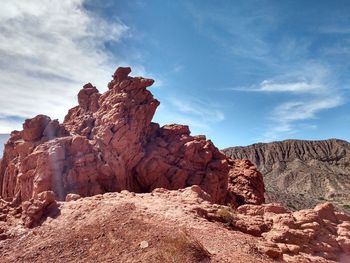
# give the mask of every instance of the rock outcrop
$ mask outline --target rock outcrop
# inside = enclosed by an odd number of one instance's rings
[[[21,204],[22,208],[22,218],[23,222],[26,227],[32,227],[38,225],[43,218],[48,215],[55,216],[58,212],[58,208],[54,192],[50,191],[46,191],[41,193],[34,199],[30,199],[29,201],[25,201]]]
[[[350,143],[341,140],[333,139],[328,140],[318,141],[287,140],[287,141],[267,143],[259,143],[244,147],[234,147],[222,150],[229,156],[234,159],[249,159],[263,175],[266,189],[268,194],[269,200],[283,203],[292,209],[310,208],[319,203],[326,201],[331,202],[340,209],[350,213]]]
[[[227,199],[228,203],[234,204],[236,206],[247,204],[254,204],[258,205],[265,202],[264,193],[265,193],[265,189],[262,175],[250,161],[246,159],[240,160],[242,159],[227,159],[231,167],[229,174],[228,192]]]
[[[279,253],[285,262],[323,262],[328,260],[337,262],[342,254],[350,254],[350,217],[342,213],[335,212],[334,207],[331,203],[325,203],[317,206],[313,209],[302,210],[295,212],[286,211],[283,206],[276,204],[268,204],[260,206],[244,205],[237,209],[238,219],[234,225],[240,230],[249,232],[250,228],[255,231],[253,234],[264,237],[265,241],[260,243],[257,247],[263,252],[278,257]]]
[[[14,131],[6,145],[0,172],[0,188],[2,198],[23,201],[35,198],[42,192],[53,191],[57,200],[65,200],[67,194],[73,193],[84,197],[109,192],[125,190],[136,192],[149,192],[158,187],[177,189],[192,185],[199,185],[212,197],[212,201],[222,203],[226,199],[229,171],[231,167],[225,155],[218,150],[205,136],[191,136],[188,127],[183,125],[166,125],[162,127],[151,121],[159,103],[146,88],[153,84],[154,80],[137,77],[129,77],[130,68],[118,68],[114,74],[113,79],[108,85],[108,91],[102,94],[90,83],[86,84],[78,95],[79,105],[70,109],[62,124],[43,115],[25,121],[22,131]]]
[[[287,209],[280,204],[276,203],[269,203],[271,204],[255,205],[245,204],[235,209],[225,206],[211,207],[209,208],[202,205],[194,209],[201,215],[211,221],[218,221],[223,223],[232,230],[236,230],[257,237],[256,242],[256,246],[257,250],[276,260],[283,260],[283,262],[348,262],[341,259],[350,258],[350,217],[343,213],[335,211],[334,206],[330,203],[319,204],[313,209],[308,209],[292,212]]]
[[[313,209],[305,210],[301,210],[293,213],[285,210],[282,206],[274,204],[269,204],[261,206],[243,205],[237,209],[238,219],[234,224],[238,229],[249,232],[250,228],[255,231],[253,234],[263,237],[266,241],[261,243],[258,247],[263,251],[274,250],[276,256],[279,254],[283,255],[284,261],[291,262],[322,262],[323,259],[334,261],[338,260],[339,255],[350,252],[350,231],[350,218],[344,214],[335,212],[333,205],[329,203],[325,203],[317,206]]]

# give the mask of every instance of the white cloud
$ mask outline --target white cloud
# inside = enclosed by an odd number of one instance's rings
[[[323,65],[311,63],[306,65],[299,70],[277,77],[272,80],[265,80],[257,87],[242,89],[232,89],[243,91],[273,93],[285,93],[290,96],[285,100],[276,106],[274,108],[267,118],[270,123],[268,127],[259,140],[266,141],[270,141],[277,140],[283,137],[290,136],[295,133],[300,129],[315,128],[315,124],[308,124],[304,122],[317,118],[322,111],[328,110],[339,106],[343,104],[344,100],[341,95],[340,88],[332,77],[332,71],[327,67]]]
[[[319,89],[323,87],[316,84],[313,84],[302,81],[300,82],[276,82],[273,80],[263,80],[259,85],[255,86],[239,88],[229,88],[224,90],[228,90],[238,91],[249,92],[277,92],[284,93],[282,92],[293,93],[302,93],[319,92]]]
[[[208,102],[202,101],[198,99],[194,98],[180,99],[172,96],[169,100],[165,101],[165,103],[160,105],[155,116],[155,121],[159,122],[162,125],[169,123],[177,123],[185,125],[189,125],[190,129],[194,135],[199,133],[204,134],[209,132],[214,123],[222,122],[225,118],[224,114],[219,107]]]
[[[301,70],[295,70],[291,72],[284,74],[279,75],[272,79],[263,80],[259,85],[254,85],[249,87],[237,88],[228,88],[228,90],[250,92],[286,93],[301,94],[310,94],[317,95],[321,94],[328,93],[330,88],[329,84],[330,74],[330,70],[323,65],[318,64],[310,62],[301,67]]]
[[[279,122],[285,122],[287,123],[302,120],[311,119],[315,118],[315,117],[318,112],[336,107],[342,104],[343,101],[340,96],[335,95],[337,96],[321,97],[310,100],[300,101],[289,101],[278,106],[274,110],[272,117],[273,120],[279,120]]]
[[[117,64],[123,63],[104,49],[104,44],[109,41],[118,42],[127,34],[129,28],[120,21],[108,22],[83,8],[83,0],[65,0],[57,1],[43,0],[39,1],[33,0],[22,1],[18,0],[6,0],[1,2],[0,17],[0,85],[1,92],[0,99],[0,116],[4,117],[8,116],[31,117],[40,113],[46,114],[54,118],[63,118],[69,108],[76,104],[75,96],[82,85],[88,81],[100,88],[104,89]],[[0,132],[8,132],[16,126],[13,122],[2,119]],[[135,73],[144,72],[143,68],[138,68]]]
[[[300,93],[309,92],[318,89],[318,85],[313,85],[309,83],[303,82],[278,83],[274,83],[273,81],[264,80],[260,85],[260,88],[256,91],[269,92],[291,92]]]
[[[179,111],[186,114],[190,114],[196,116],[201,119],[205,121],[210,123],[212,122],[216,122],[224,120],[224,114],[219,110],[205,102],[197,100],[187,101],[181,100],[177,98],[173,98],[172,97],[171,102],[177,109]]]
[[[321,97],[310,100],[298,101],[289,101],[281,104],[275,107],[269,118],[272,123],[260,139],[261,140],[267,142],[277,140],[284,136],[289,136],[295,133],[300,129],[314,129],[318,127],[314,124],[302,123],[317,118],[317,114],[323,111],[334,108],[343,104],[343,99],[339,96],[335,95],[337,96]]]
[[[344,56],[346,56],[350,55],[350,46],[349,48],[350,42],[350,37],[348,36],[344,38],[342,42],[335,42],[328,46],[322,48],[321,50],[325,56],[341,56],[344,60]]]
[[[216,7],[197,6],[188,4],[188,8],[194,19],[195,25],[199,32],[211,38],[217,45],[218,49],[224,48],[226,62],[230,59],[230,68],[232,72],[232,82],[236,80],[240,83],[244,81],[254,81],[246,86],[223,88],[223,90],[230,90],[242,92],[256,92],[260,95],[267,94],[265,108],[272,108],[269,112],[265,114],[267,122],[266,129],[258,140],[275,140],[289,136],[299,131],[315,127],[313,123],[305,123],[322,116],[323,111],[329,110],[342,105],[345,101],[342,97],[342,92],[347,88],[339,86],[339,82],[345,83],[344,72],[348,69],[343,65],[346,57],[349,53],[349,37],[350,29],[345,26],[348,21],[348,16],[337,14],[338,23],[329,22],[327,26],[317,23],[317,28],[309,28],[314,22],[308,21],[310,25],[305,25],[302,38],[295,32],[286,31],[284,27],[293,16],[283,11],[284,7],[273,5],[266,6],[263,1],[255,1],[253,6],[257,7],[252,11],[251,3],[247,4],[243,1],[233,7],[229,4]],[[320,43],[320,33],[338,34],[337,38],[330,42],[326,41]]]
[[[4,119],[0,118],[0,134],[7,134],[10,132],[8,131],[17,130],[21,130],[22,125],[17,121],[9,119]],[[0,158],[2,154],[2,151],[0,151]]]

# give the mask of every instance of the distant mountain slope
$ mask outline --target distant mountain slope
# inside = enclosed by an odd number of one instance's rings
[[[0,134],[0,159],[1,159],[3,154],[4,144],[6,143],[10,136],[9,134]]]
[[[279,142],[265,143],[259,143],[244,147],[236,147],[228,148],[223,150],[227,155],[236,158],[246,158],[252,161],[263,174],[265,183],[270,199],[281,202],[292,208],[305,208],[313,206],[316,203],[326,200],[332,201],[340,208],[350,212],[350,143],[342,140],[333,139],[318,141],[288,140]]]

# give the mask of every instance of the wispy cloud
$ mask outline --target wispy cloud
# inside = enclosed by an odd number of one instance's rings
[[[262,141],[271,141],[276,140],[293,135],[301,129],[308,129],[316,124],[305,123],[306,121],[315,120],[319,114],[323,111],[335,108],[343,104],[345,100],[342,95],[342,91],[343,87],[339,86],[336,80],[333,76],[334,72],[327,66],[313,62],[309,62],[297,70],[268,79],[263,81],[259,84],[248,87],[234,88],[226,89],[241,92],[255,92],[273,94],[273,93],[287,95],[282,98],[280,103],[275,106],[266,118],[268,122],[267,128],[257,140]]]
[[[290,5],[268,5],[263,1],[254,1],[247,4],[241,2],[234,5],[225,4],[209,8],[203,7],[188,8],[193,16],[198,31],[215,41],[217,47],[223,49],[232,66],[232,82],[238,79],[238,86],[220,89],[243,92],[266,94],[266,102],[269,112],[257,113],[266,122],[258,127],[261,136],[255,140],[270,141],[288,137],[301,131],[315,127],[318,123],[317,119],[322,117],[324,111],[336,108],[346,103],[345,91],[348,87],[344,71],[348,72],[348,63],[344,63],[345,55],[349,54],[348,44],[350,31],[348,26],[350,21],[343,10],[336,11],[320,8],[331,15],[320,22],[318,18],[313,20],[308,19],[304,22],[295,23],[294,18],[300,16],[291,13]],[[247,98],[251,96],[253,101],[254,97],[247,93]],[[305,14],[309,14],[309,10],[305,10]],[[294,30],[286,30],[286,26]],[[337,37],[329,39],[333,35]],[[252,112],[248,108],[246,112]]]
[[[312,91],[318,88],[317,86],[314,86],[309,83],[303,82],[298,82],[292,83],[294,82],[286,83],[275,83],[271,81],[266,80],[261,83],[260,88],[261,89],[257,89],[257,91],[268,92],[288,92],[303,93]]]
[[[250,92],[279,92],[284,93],[282,92],[299,93],[303,93],[318,92],[318,91],[320,87],[306,82],[290,82],[282,83],[276,82],[272,80],[264,80],[258,85],[253,86],[249,87],[235,88],[229,88],[225,90],[229,90],[239,91]]]
[[[0,77],[1,93],[0,100],[1,132],[8,132],[12,129],[17,127],[20,119],[30,117],[40,113],[47,114],[54,118],[62,118],[69,108],[76,103],[75,95],[82,85],[87,82],[91,82],[100,89],[104,89],[116,66],[124,63],[123,59],[116,54],[111,55],[105,47],[106,43],[118,43],[128,36],[128,26],[119,20],[107,21],[84,9],[84,0],[68,0],[56,1],[44,0],[40,1],[32,0],[25,1],[15,0],[6,0],[1,2],[0,17]],[[142,67],[138,67],[133,71],[137,74],[145,72]],[[18,121],[10,121],[9,116],[19,116]]]
[[[224,114],[218,106],[206,101],[201,100],[194,98],[179,99],[178,97],[172,97],[164,102],[158,109],[155,119],[157,121],[162,125],[169,123],[177,123],[182,124],[189,125],[192,133],[196,134],[201,133],[205,133],[209,132],[212,128],[213,124],[223,121],[225,118]]]
[[[339,106],[343,101],[339,94],[334,96],[324,97],[315,98],[310,100],[296,101],[290,101],[281,104],[276,107],[273,112],[271,118],[273,121],[277,120],[281,123],[289,123],[297,121],[311,119],[315,118],[317,113],[323,110],[330,109]]]
[[[243,2],[239,3],[239,8],[226,3],[226,4],[217,5],[213,8],[208,9],[203,6],[194,5],[190,3],[186,4],[187,9],[193,17],[195,25],[199,32],[205,35],[214,41],[220,46],[226,49],[229,54],[236,57],[236,59],[241,58],[257,61],[272,62],[269,57],[271,51],[271,47],[264,39],[268,30],[272,30],[275,28],[277,15],[272,5],[266,5],[259,1],[254,1],[254,5],[258,8],[251,8],[251,4]]]
[[[332,43],[328,46],[322,48],[321,50],[323,54],[327,56],[334,57],[338,56],[342,59],[344,59],[344,56],[349,56],[350,54],[350,28],[349,31],[349,35],[345,37],[341,43],[337,42]]]
[[[0,115],[0,134],[7,134],[10,132],[8,131],[16,130],[20,130],[21,126],[21,119],[19,119],[19,120],[15,118],[15,119],[11,117],[1,117]],[[2,155],[2,151],[0,151],[0,156]]]
[[[289,101],[281,104],[276,107],[271,114],[269,118],[272,123],[269,127],[264,133],[260,140],[265,141],[270,141],[277,140],[287,135],[291,135],[295,133],[300,129],[310,128],[314,129],[318,127],[314,124],[302,123],[317,118],[317,114],[323,111],[337,107],[343,104],[344,100],[339,96],[335,95],[327,98],[325,97],[316,98],[311,100],[295,101]]]
[[[331,83],[330,78],[330,69],[324,65],[312,62],[305,62],[305,64],[301,66],[295,66],[301,69],[294,70],[290,68],[290,72],[281,74],[275,77],[270,79],[266,79],[262,81],[257,85],[253,85],[248,87],[239,87],[227,88],[226,90],[242,91],[247,92],[281,93],[304,94],[309,94],[318,95],[328,93],[330,89],[335,89]]]
[[[295,96],[288,99],[275,107],[268,118],[271,123],[269,127],[260,139],[266,141],[270,141],[279,139],[284,136],[298,132],[298,129],[307,127],[305,125],[314,127],[314,124],[305,124],[305,121],[309,121],[317,118],[318,114],[323,111],[335,108],[343,104],[344,100],[341,93],[341,89],[333,78],[332,79],[330,70],[323,66],[319,65],[317,67],[313,67],[313,70],[308,70],[306,69],[298,72],[299,78],[311,80],[310,81],[302,82],[275,83],[267,87],[263,85],[256,91],[263,92],[284,92],[294,94]]]
[[[202,120],[207,122],[209,123],[216,122],[224,120],[224,114],[218,109],[207,103],[203,101],[197,100],[187,101],[181,100],[177,98],[172,98],[171,102],[180,112],[196,116]]]

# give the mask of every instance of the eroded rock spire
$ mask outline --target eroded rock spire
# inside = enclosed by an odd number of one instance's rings
[[[188,126],[175,124],[162,126],[151,122],[159,103],[147,88],[153,84],[153,80],[140,77],[130,77],[131,68],[125,67],[116,70],[106,92],[102,94],[90,83],[86,84],[78,94],[79,105],[70,109],[62,125],[43,114],[26,121],[21,132],[14,132],[6,146],[0,174],[1,197],[5,198],[18,197],[22,200],[28,200],[44,191],[52,190],[59,200],[64,200],[67,194],[72,193],[87,196],[113,191],[119,191],[125,189],[136,192],[149,192],[156,188],[177,189],[192,185],[198,185],[212,197],[212,201],[221,203],[225,202],[227,194],[229,171],[234,163],[229,164],[227,158],[204,136],[191,136]],[[230,199],[233,203],[235,199],[231,195]]]

